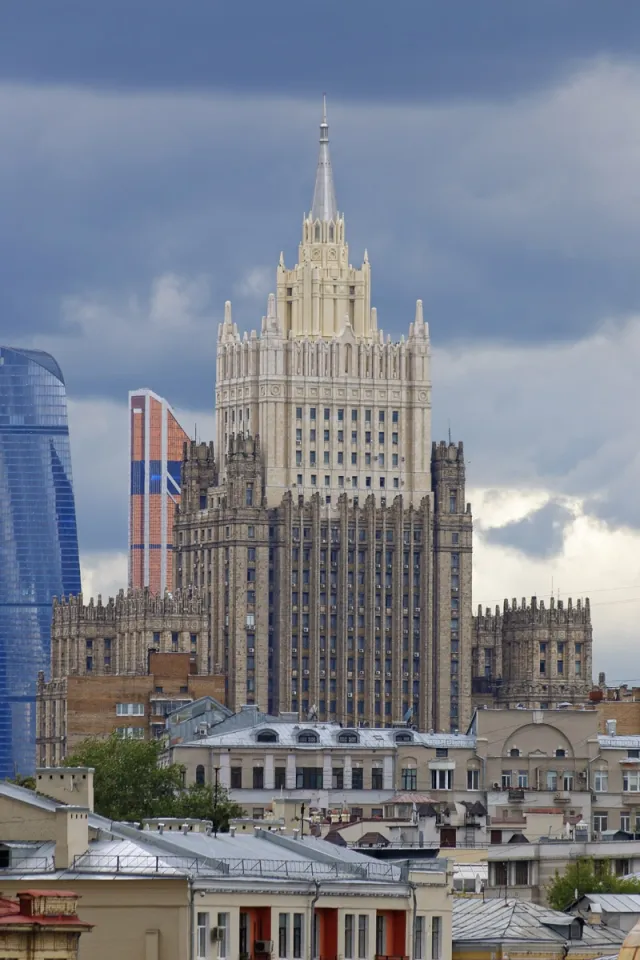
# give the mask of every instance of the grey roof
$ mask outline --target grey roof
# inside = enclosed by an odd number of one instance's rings
[[[329,149],[328,126],[326,108],[326,97],[323,97],[323,114],[320,129],[320,144],[318,164],[311,213],[311,220],[335,221],[338,215]]]
[[[581,899],[587,900],[590,905],[599,905],[602,912],[613,913],[640,913],[640,894],[601,894],[595,893],[591,894],[587,893]]]
[[[571,940],[569,936],[570,928],[575,917],[519,899],[472,899],[456,897],[453,904],[452,938],[454,942],[550,942],[575,944],[579,942],[591,949],[600,944],[605,948],[619,945],[624,941],[624,935],[621,931],[599,925],[595,926],[585,924],[582,929],[582,941]]]
[[[0,781],[0,795],[22,802],[34,807],[53,813],[57,807],[65,805],[60,801],[48,797],[31,790],[6,781]],[[88,820],[90,828],[97,830],[110,830],[112,825],[110,820],[94,813],[89,813]]]
[[[357,734],[358,743],[344,744],[351,749],[362,747],[368,749],[395,746],[397,736],[411,736],[411,741],[421,746],[475,748],[475,737],[459,734],[433,734],[421,733],[403,728],[346,728],[335,722],[292,721],[263,715],[248,726],[246,722],[238,729],[233,729],[231,718],[222,722],[207,736],[184,746],[249,746],[255,744],[257,735],[263,731],[272,730],[276,735],[278,745],[314,749],[339,745],[339,735],[348,732]],[[317,743],[299,743],[300,734],[313,731],[317,736]],[[265,744],[272,749],[275,744]],[[241,712],[235,717],[243,717]]]

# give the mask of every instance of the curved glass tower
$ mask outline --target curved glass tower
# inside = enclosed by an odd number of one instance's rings
[[[81,586],[64,377],[55,359],[45,352],[0,346],[0,778],[32,772],[35,764],[35,701],[37,672],[49,673],[51,605],[53,596],[81,593]]]

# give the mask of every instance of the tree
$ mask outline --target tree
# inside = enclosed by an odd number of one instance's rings
[[[588,893],[640,893],[640,879],[619,877],[609,872],[608,862],[599,863],[597,867],[593,859],[589,858],[578,858],[574,863],[570,864],[562,875],[557,872],[547,888],[547,899],[552,908],[563,911],[578,898]]]
[[[152,741],[124,739],[115,734],[107,739],[86,739],[65,761],[65,766],[88,766],[94,768],[94,805],[97,813],[111,820],[138,821],[153,817],[188,817],[216,820],[216,829],[227,830],[229,818],[242,814],[241,808],[229,801],[227,791],[218,785],[217,801],[212,787],[197,785],[185,788],[183,767],[174,764],[162,767],[158,765],[161,744]]]
[[[36,781],[34,776],[24,775],[17,773],[14,778],[8,778],[7,782],[17,785],[26,789],[35,790],[36,788]]]

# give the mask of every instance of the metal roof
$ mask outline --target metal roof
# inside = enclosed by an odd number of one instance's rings
[[[271,750],[278,745],[314,749],[320,747],[343,746],[351,750],[395,747],[398,742],[409,747],[411,743],[438,748],[461,748],[474,749],[475,737],[462,734],[435,734],[421,733],[404,728],[347,728],[333,722],[283,721],[270,718],[256,723],[247,729],[229,731],[229,720],[220,725],[228,731],[212,732],[206,737],[181,745],[186,746],[218,746],[222,747],[262,745],[255,740],[260,732],[272,731],[278,740],[263,745]],[[348,733],[357,735],[358,741],[354,743],[340,743],[340,735]],[[299,740],[300,734],[316,733],[317,742],[306,743]],[[411,739],[405,741],[408,734]]]
[[[613,913],[640,913],[640,894],[604,894],[595,893],[591,894],[587,893],[580,899],[586,899],[590,905],[599,906],[602,912]]]
[[[478,899],[455,897],[453,905],[452,938],[454,942],[548,942],[577,944],[578,940],[571,940],[568,935],[575,917],[525,901],[514,899]],[[601,943],[604,948],[620,945],[624,939],[624,933],[601,925],[595,926],[584,924],[581,943],[592,949]]]

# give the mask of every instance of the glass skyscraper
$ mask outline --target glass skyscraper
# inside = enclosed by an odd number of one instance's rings
[[[0,778],[32,772],[35,764],[35,713],[36,681],[39,670],[49,673],[51,608],[53,596],[81,593],[79,558],[64,377],[55,359],[45,352],[0,346]]]

